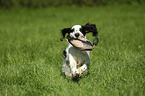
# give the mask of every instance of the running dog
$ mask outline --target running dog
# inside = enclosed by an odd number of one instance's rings
[[[77,48],[74,47],[69,43],[68,47],[63,51],[63,65],[62,72],[64,72],[66,76],[66,77],[71,79],[80,77],[83,74],[87,74],[88,71],[87,71],[89,63],[90,63],[90,54],[89,56],[90,51],[82,51]],[[65,39],[66,34],[68,34],[67,37],[80,38],[78,37],[86,38],[86,34],[91,32],[94,37],[98,40],[97,36],[98,34],[98,32],[95,24],[91,24],[87,23],[87,24],[83,26],[81,25],[75,25],[71,28],[65,28],[61,30],[61,31],[63,38],[60,39],[62,42],[64,37]],[[98,42],[93,42],[93,45],[97,45]]]

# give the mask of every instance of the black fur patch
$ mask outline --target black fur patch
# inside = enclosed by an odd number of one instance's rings
[[[85,36],[86,34],[87,33],[92,32],[94,37],[95,35],[97,38],[98,32],[95,24],[90,24],[88,23],[84,26],[82,26],[82,32]]]
[[[70,28],[65,28],[61,30],[61,31],[63,38],[65,37],[66,33],[70,34],[73,30]]]
[[[64,49],[63,53],[63,57],[66,58],[67,57],[67,53]]]

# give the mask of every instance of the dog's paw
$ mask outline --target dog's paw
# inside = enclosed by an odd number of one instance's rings
[[[71,74],[65,74],[67,79],[73,79],[73,75]]]
[[[80,68],[81,73],[82,72],[86,70],[87,70],[87,65],[85,64],[81,67]]]
[[[79,70],[75,70],[73,73],[73,78],[77,78],[80,77],[80,71]]]
[[[79,68],[81,77],[82,75],[86,75],[88,71],[87,72],[87,67],[85,63],[83,66]]]
[[[73,78],[77,78],[81,76],[79,74],[75,74],[74,73]]]

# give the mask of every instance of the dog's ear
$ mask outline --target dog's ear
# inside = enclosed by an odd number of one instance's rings
[[[98,33],[97,29],[95,24],[91,24],[87,23],[86,25],[82,26],[82,32],[85,34],[91,32],[93,33],[93,36],[97,37]]]
[[[62,42],[64,37],[65,38],[66,33],[70,34],[69,33],[71,32],[71,28],[65,28],[61,30],[61,31],[63,38],[60,39]]]
[[[67,32],[69,34],[71,32],[71,28],[65,28],[61,30],[61,32],[64,39],[65,36]]]

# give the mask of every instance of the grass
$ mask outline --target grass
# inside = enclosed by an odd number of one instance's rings
[[[89,96],[119,96],[117,95],[126,96],[145,96],[145,29],[145,17],[144,6],[140,5],[135,5],[131,6],[121,5],[123,6],[89,7],[63,7],[57,8],[35,9],[19,8],[15,8],[8,10],[4,10],[0,9],[0,96],[15,96],[20,95],[37,96],[41,95],[72,96],[82,95]],[[91,53],[91,61],[88,76],[81,78],[79,82],[68,81],[61,75],[62,59],[62,52],[68,45],[66,41],[62,42],[58,40],[62,37],[59,30],[78,24],[83,25],[88,22],[96,24],[99,32],[98,36],[100,40],[98,45]],[[87,36],[89,40],[93,41],[91,34],[88,34]]]

